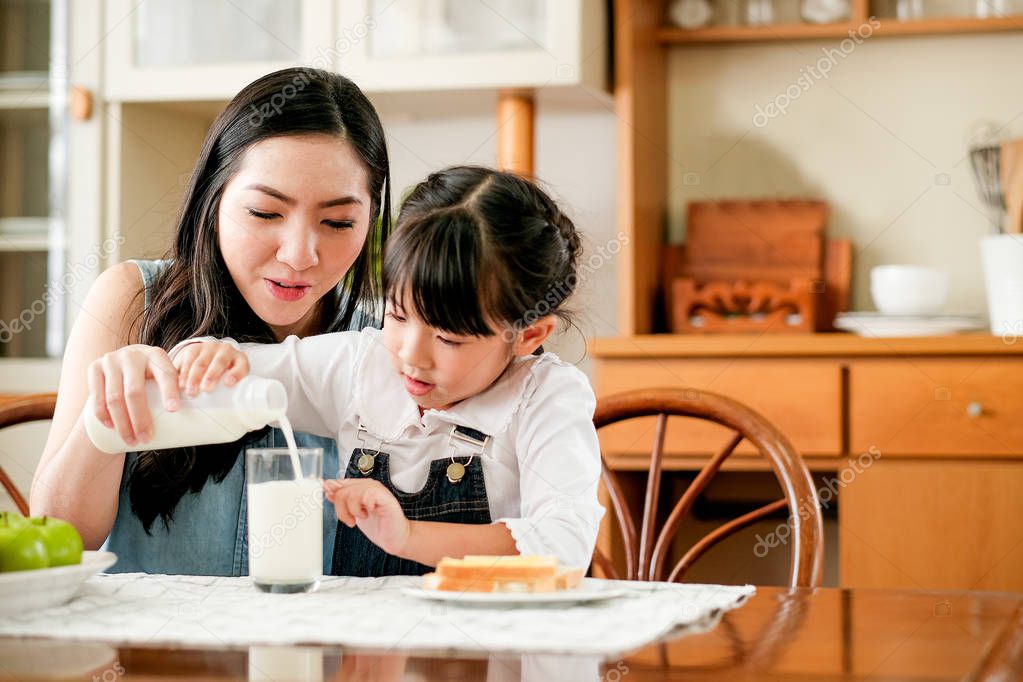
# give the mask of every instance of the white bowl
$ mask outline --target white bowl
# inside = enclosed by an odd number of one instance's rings
[[[874,302],[879,311],[888,315],[933,315],[939,313],[945,305],[948,295],[948,275],[945,271],[917,265],[882,265],[871,269],[871,294]]]
[[[104,551],[84,551],[81,564],[42,569],[0,573],[0,614],[15,615],[29,610],[61,605],[71,600],[78,592],[84,582],[92,575],[113,565],[117,559],[115,553]]]

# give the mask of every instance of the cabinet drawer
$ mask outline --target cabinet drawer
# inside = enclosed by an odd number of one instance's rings
[[[850,444],[854,451],[864,451],[874,445],[885,455],[911,455],[932,456],[949,455],[1010,456],[1023,454],[1023,420],[1019,415],[1023,399],[1023,361],[1007,359],[918,359],[914,358],[855,362],[850,367]]]
[[[763,415],[788,437],[803,455],[839,455],[842,451],[841,370],[834,361],[734,359],[691,360],[663,359],[610,359],[597,361],[596,381],[597,397],[628,390],[650,388],[680,388],[710,391],[724,395],[745,404]],[[716,424],[690,419],[678,418],[669,421],[665,442],[665,454],[670,455],[706,455],[718,451],[730,438],[732,431]],[[605,453],[619,455],[627,454],[650,455],[657,418],[650,416],[601,429],[601,442]],[[735,452],[742,454],[756,454],[746,441]]]

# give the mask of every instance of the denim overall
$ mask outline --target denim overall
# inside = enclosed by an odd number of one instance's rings
[[[470,524],[490,524],[491,517],[484,477],[482,455],[489,436],[468,427],[453,426],[448,441],[453,451],[448,457],[432,461],[426,483],[419,491],[409,493],[398,490],[391,481],[388,453],[373,449],[354,448],[345,473],[345,478],[370,478],[383,484],[397,499],[407,518],[412,520]],[[331,574],[364,577],[399,575],[421,575],[433,570],[430,566],[388,554],[373,543],[358,527],[350,528],[339,522],[337,526]],[[456,444],[471,451],[468,456],[456,456]],[[366,429],[360,425],[360,436]]]

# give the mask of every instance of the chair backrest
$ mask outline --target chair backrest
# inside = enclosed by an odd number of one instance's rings
[[[657,416],[640,530],[637,531],[621,485],[602,456],[602,478],[621,532],[626,562],[626,580],[664,580],[664,567],[675,534],[697,499],[741,441],[746,440],[768,459],[785,497],[725,523],[694,544],[675,565],[667,576],[668,581],[679,581],[687,569],[705,552],[726,537],[779,510],[788,507],[791,530],[789,540],[791,558],[789,580],[790,587],[813,587],[821,585],[823,554],[823,525],[817,494],[808,470],[800,455],[784,435],[761,415],[743,404],[718,394],[690,389],[643,389],[606,396],[598,400],[593,422],[599,428],[633,418]],[[655,527],[662,479],[664,441],[668,417],[685,417],[710,421],[731,429],[734,433],[722,449],[710,457],[674,506],[659,533]],[[593,562],[609,577],[620,577],[611,560],[598,549]]]
[[[35,421],[49,420],[53,418],[56,401],[56,393],[28,395],[0,400],[0,429],[19,424]],[[0,483],[23,515],[29,515],[29,506],[27,501],[4,470],[0,464]]]

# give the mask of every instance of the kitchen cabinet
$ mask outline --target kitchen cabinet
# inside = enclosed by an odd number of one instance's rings
[[[456,0],[348,0],[338,4],[337,48],[342,72],[356,80],[367,91],[399,91],[498,88],[540,88],[564,86],[581,86],[604,89],[607,69],[607,16],[604,0],[496,0],[467,3]]]
[[[738,399],[768,417],[794,443],[818,482],[818,494],[829,509],[838,508],[836,540],[839,584],[844,587],[1023,590],[1023,424],[1019,416],[1019,397],[1023,391],[1023,344],[984,334],[926,338],[872,339],[843,334],[769,335],[646,335],[593,341],[590,348],[598,397],[628,389],[673,387],[694,392],[713,391]],[[669,425],[665,442],[665,469],[686,478],[727,441],[731,433],[721,427],[678,420]],[[628,431],[602,431],[602,447],[611,469],[621,472],[643,472],[648,465],[653,423],[634,422]],[[768,471],[767,461],[739,448],[723,469],[727,472]],[[602,543],[613,552],[614,535],[605,527]]]
[[[261,75],[295,64],[311,64],[321,50],[328,48],[332,42],[334,2],[330,0],[252,0],[242,3],[225,0],[151,0],[141,3],[130,0],[106,0],[102,6],[105,34],[100,48],[104,50],[105,98],[114,101],[197,101],[228,100],[245,85]],[[321,68],[332,68],[334,63],[323,63]]]
[[[67,3],[62,0],[14,0],[0,5],[0,177],[4,178],[0,191],[0,362],[59,355],[62,350],[66,325],[65,249],[67,240],[65,216],[67,144],[66,106],[67,60],[64,45],[67,23]]]

